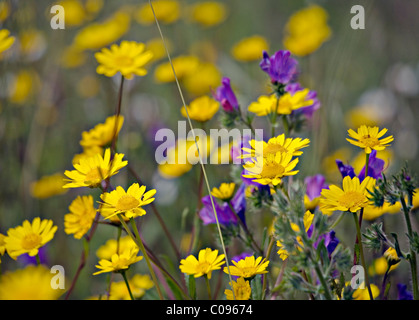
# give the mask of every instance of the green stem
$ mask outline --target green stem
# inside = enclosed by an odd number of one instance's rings
[[[38,266],[41,265],[39,254],[38,252],[36,255],[36,261]]]
[[[417,271],[417,264],[416,255],[411,245],[410,246],[410,254],[409,261],[411,269],[412,279],[413,292],[414,300],[419,300],[418,282]],[[401,193],[400,198],[400,199],[403,209],[406,224],[409,237],[411,240],[413,237],[413,231],[410,219],[409,213],[410,211],[406,204],[403,193],[402,195]]]
[[[287,138],[289,135],[290,130],[289,129],[289,125],[288,121],[286,117],[286,115],[283,115],[282,119],[283,121],[284,133]]]
[[[332,300],[332,297],[329,291],[329,288],[319,267],[317,261],[315,261],[309,254],[309,257],[313,263],[318,278],[321,284],[324,289],[324,295],[327,301],[328,300]]]
[[[366,267],[365,259],[364,257],[362,241],[360,229],[360,225],[359,225],[356,212],[354,212],[353,215],[354,221],[356,228],[357,236],[359,247],[360,256],[362,265],[365,271],[365,280],[367,287],[370,299],[370,300],[374,300],[372,293],[368,274],[368,270]]]
[[[128,281],[126,276],[126,272],[124,271],[122,271],[120,272],[124,280],[128,290],[129,294],[131,298],[131,300],[135,300],[132,294]]]
[[[268,246],[266,256],[265,256],[267,260],[269,260],[275,241],[274,237],[271,237],[271,239]],[[264,300],[267,286],[267,274],[264,274],[263,277],[262,294],[262,300]]]
[[[212,300],[211,290],[209,280],[207,275],[204,276],[205,280],[207,289],[208,296],[210,301],[211,300]]]

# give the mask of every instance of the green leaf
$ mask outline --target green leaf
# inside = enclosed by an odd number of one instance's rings
[[[262,300],[263,289],[262,282],[262,276],[260,275],[256,275],[251,281],[252,299],[253,300]]]
[[[196,283],[195,278],[193,275],[189,275],[185,274],[185,279],[189,294],[192,299],[192,300],[196,300],[197,296],[196,295]]]

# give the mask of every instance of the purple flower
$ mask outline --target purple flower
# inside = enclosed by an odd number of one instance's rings
[[[41,264],[47,265],[48,263],[47,245],[43,245],[45,246],[40,247],[38,251],[39,259]],[[35,264],[37,264],[36,256],[31,257],[29,254],[24,254],[20,256],[21,260],[24,265]]]
[[[317,241],[315,242],[314,247],[316,250],[318,246],[318,244],[322,241],[320,240],[324,240],[324,244],[328,252],[330,258],[331,255],[336,248],[339,243],[339,239],[336,237],[334,229],[333,231],[332,229],[329,233],[320,235]]]
[[[222,80],[222,84],[217,89],[214,98],[221,103],[222,107],[224,111],[229,113],[239,109],[239,105],[237,99],[231,87],[230,83],[230,79],[226,77],[225,76]]]
[[[407,290],[407,286],[404,284],[397,284],[398,294],[398,300],[413,300],[413,296],[411,292]]]
[[[384,168],[385,161],[376,157],[377,151],[373,150],[370,155],[368,163],[368,176],[369,176],[375,179],[378,179],[382,177],[382,172]],[[336,160],[337,165],[341,173],[342,177],[349,176],[352,178],[356,177],[353,166],[348,165],[344,165],[342,161]],[[365,165],[357,177],[362,181],[363,181],[365,177]]]
[[[218,220],[221,225],[227,225],[232,224],[236,225],[238,222],[237,218],[227,202],[220,204],[213,197],[214,205],[217,214]],[[230,202],[236,213],[239,218],[245,223],[245,218],[246,202],[244,190],[245,190],[245,186],[243,183],[239,188],[234,196]],[[211,198],[208,194],[201,199],[203,206],[198,214],[205,225],[210,224],[215,224],[216,221],[211,200]]]
[[[263,51],[263,58],[260,64],[261,69],[269,75],[273,83],[277,83],[286,84],[295,80],[298,74],[297,66],[298,62],[294,59],[290,57],[290,52],[286,50],[281,50],[276,52],[273,56],[269,57],[268,53],[265,51]]]
[[[325,177],[320,174],[316,174],[318,175],[311,176],[307,176],[304,181],[306,186],[306,194],[311,201],[316,198],[320,196],[321,194],[322,189],[324,189],[328,187],[325,183]]]
[[[252,138],[248,135],[244,135],[241,139],[240,141],[236,141],[237,143],[238,144],[233,144],[232,148],[231,146],[230,154],[234,164],[243,164],[249,160],[247,159],[241,159],[239,158],[241,155],[247,153],[241,149],[244,147],[251,148],[249,142]]]

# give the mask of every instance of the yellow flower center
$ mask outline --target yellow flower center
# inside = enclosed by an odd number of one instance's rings
[[[235,288],[235,296],[237,300],[247,300],[249,297],[249,290],[246,286],[242,286],[238,285]]]
[[[21,245],[23,249],[27,250],[31,250],[36,248],[41,244],[42,238],[40,235],[33,233],[32,233],[25,235],[25,236],[22,240]]]
[[[124,55],[119,55],[115,57],[114,60],[115,65],[116,65],[120,68],[128,67],[132,66],[134,61],[131,57]]]
[[[130,195],[123,195],[118,201],[116,207],[117,210],[124,211],[130,210],[138,207],[140,203],[139,201],[132,196]]]
[[[346,208],[351,209],[349,208],[363,207],[363,206],[367,199],[362,193],[354,191],[349,191],[342,195],[338,201],[340,205]]]
[[[285,169],[282,165],[278,164],[270,164],[264,163],[263,165],[262,172],[259,174],[263,177],[261,178],[270,178],[272,179],[278,176],[282,177],[285,171]]]
[[[204,262],[200,262],[197,266],[197,272],[200,273],[206,274],[208,271],[210,267],[210,263],[206,261]]]
[[[243,277],[246,279],[246,278],[250,278],[250,277],[254,276],[256,271],[254,267],[244,267],[240,269]]]
[[[102,168],[92,168],[86,175],[86,177],[84,182],[87,184],[92,185],[100,183],[102,180],[106,178],[106,170]]]
[[[366,146],[371,148],[376,146],[380,144],[378,139],[376,137],[372,137],[369,135],[368,135],[361,138],[360,141],[362,143]]]

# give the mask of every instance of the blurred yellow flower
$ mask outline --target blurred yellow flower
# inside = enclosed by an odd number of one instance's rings
[[[98,93],[100,89],[100,82],[97,77],[94,76],[90,74],[86,74],[88,75],[83,76],[77,84],[77,92],[81,97],[86,98],[91,98],[95,97]]]
[[[227,8],[225,4],[219,2],[211,1],[205,1],[203,2],[199,2],[192,5],[189,9],[189,17],[192,21],[197,23],[203,26],[208,27],[216,25],[222,23],[226,19],[227,15]]]
[[[230,284],[233,288],[234,292],[234,296],[232,290],[228,289],[227,288],[224,292],[227,300],[249,300],[251,297],[251,289],[250,282],[242,277],[239,277],[236,282],[234,281],[230,282]]]
[[[219,103],[214,99],[206,95],[197,98],[190,102],[188,106],[186,106],[187,110],[187,114],[184,107],[180,109],[182,115],[186,118],[188,112],[189,117],[195,121],[204,122],[212,119],[219,109]]]
[[[176,73],[176,77],[181,80],[185,77],[194,73],[197,69],[200,63],[199,57],[194,56],[179,56],[172,59],[173,67]],[[175,76],[174,76],[172,67],[170,62],[165,62],[158,65],[155,70],[154,75],[155,81],[163,83],[171,82],[175,81]]]
[[[92,274],[97,275],[102,273],[113,272],[118,272],[126,270],[133,264],[143,259],[143,256],[138,256],[139,248],[137,247],[130,247],[132,248],[127,248],[119,254],[113,254],[110,260],[104,259],[100,260],[96,267],[96,268],[100,270]]]
[[[66,48],[65,48],[61,56],[60,61],[61,65],[66,68],[75,68],[80,66],[84,64],[87,58],[86,54],[83,50],[78,48],[73,45],[70,46]]]
[[[61,5],[64,9],[65,15],[65,22],[66,26],[71,26],[69,27],[77,26],[81,25],[85,20],[86,16],[85,11],[85,9],[83,5],[80,1],[76,0],[62,0],[58,2],[57,1],[57,5]]]
[[[331,28],[327,25],[328,13],[321,7],[316,5],[312,5],[293,14],[289,19],[285,27],[285,32],[286,34],[283,42],[286,49],[290,51],[293,54],[299,56],[304,56],[312,53],[318,49],[322,44],[330,38],[331,34]]]
[[[75,164],[79,164],[81,159],[84,158],[88,158],[93,156],[96,154],[103,156],[104,152],[104,150],[102,147],[98,146],[91,146],[93,147],[86,148],[82,151],[84,152],[74,155],[74,156],[72,160],[72,164],[75,165]]]
[[[11,36],[10,35],[10,31],[6,29],[0,29],[0,53],[1,53],[5,51],[11,47],[15,41],[15,37]]]
[[[233,182],[231,183],[221,183],[220,187],[218,188],[214,187],[211,192],[211,195],[222,200],[223,200],[227,201],[231,199],[233,195],[235,187],[235,183]]]
[[[254,35],[243,39],[238,42],[232,47],[231,52],[232,55],[236,60],[244,62],[248,62],[262,59],[264,49],[265,51],[269,51],[269,45],[267,40],[263,37],[258,35]]]
[[[296,170],[293,170],[299,161],[298,157],[292,160],[292,155],[286,153],[278,152],[274,154],[269,154],[265,157],[260,156],[248,162],[243,166],[245,170],[245,174],[243,174],[243,177],[252,179],[252,181],[265,185],[271,185],[276,186],[282,182],[282,178],[288,176],[295,175],[300,171]]]
[[[8,88],[9,94],[9,100],[13,103],[21,105],[27,102],[35,91],[39,84],[39,79],[36,73],[30,70],[20,70],[15,76],[10,84]]]
[[[114,254],[118,254],[130,249],[131,248],[137,248],[138,246],[129,235],[121,237],[118,242],[116,239],[111,239],[107,240],[105,244],[100,246],[97,250],[96,252],[96,256],[100,259],[110,260],[111,258]]]
[[[134,11],[134,16],[137,22],[144,25],[150,25],[154,23],[155,19],[153,14],[153,10],[156,16],[157,20],[161,23],[170,24],[178,20],[180,16],[180,5],[178,1],[172,0],[161,0],[152,2],[153,8],[152,10],[148,2],[141,5],[135,13]]]
[[[43,55],[47,48],[47,41],[43,32],[39,30],[34,29],[30,29],[24,31],[19,34],[19,38],[20,46],[19,46],[21,53],[26,59],[33,60],[37,60]]]
[[[86,26],[75,35],[72,46],[80,50],[97,50],[109,45],[122,37],[130,28],[130,15],[122,10],[115,13],[104,22],[96,22]]]
[[[136,274],[130,279],[128,281],[129,286],[134,299],[139,299],[144,296],[146,291],[154,286],[154,284],[148,275],[144,275]],[[110,289],[109,300],[131,300],[131,297],[127,288],[125,281],[120,281],[116,282],[111,282]]]
[[[362,285],[361,283],[360,287],[353,292],[352,297],[355,300],[370,300],[370,297],[368,291],[363,283]],[[380,291],[378,287],[374,284],[371,284],[370,286],[373,297],[373,299],[374,299],[379,296]]]
[[[61,173],[57,173],[51,175],[43,176],[37,181],[31,182],[31,194],[33,198],[43,199],[62,194],[66,193],[67,191],[66,189],[62,189],[65,183],[64,180],[65,176]]]
[[[233,264],[228,267],[224,267],[224,272],[233,276],[243,277],[246,280],[250,279],[259,274],[263,274],[268,273],[267,268],[270,262],[266,260],[266,258],[259,257],[255,259],[255,256],[249,256],[237,261],[232,261]]]
[[[4,2],[0,2],[0,22],[4,22],[9,16],[11,11],[11,6],[9,2],[3,1]]]
[[[0,233],[0,264],[1,262],[1,256],[3,256],[5,254],[6,250],[6,244],[4,240],[5,240],[6,236]]]
[[[180,267],[181,272],[190,275],[192,275],[196,278],[203,276],[205,276],[209,279],[211,279],[212,271],[221,269],[221,267],[225,262],[224,260],[225,256],[224,254],[218,255],[218,250],[213,250],[209,248],[199,250],[198,256],[198,260],[194,255],[190,255],[186,258],[180,261]]]
[[[49,268],[42,266],[29,265],[23,269],[18,269],[14,271],[9,271],[0,277],[0,300],[57,300],[64,292],[64,290],[59,288],[55,289],[51,286],[51,281],[54,276]]]
[[[145,215],[146,211],[142,207],[147,205],[155,200],[154,196],[157,190],[153,189],[145,192],[146,188],[143,184],[140,188],[139,183],[134,183],[125,191],[121,186],[117,186],[116,189],[110,192],[105,192],[100,195],[101,200],[103,201],[101,211],[107,220],[108,219],[119,214],[128,218],[133,218]]]
[[[364,125],[358,128],[357,132],[351,129],[348,130],[349,136],[355,140],[347,138],[346,140],[352,144],[361,148],[364,149],[365,153],[370,154],[374,150],[381,151],[388,147],[390,143],[394,140],[393,136],[389,136],[380,140],[381,137],[386,134],[388,130],[385,128],[380,131],[378,127],[368,127]]]
[[[40,248],[48,242],[52,240],[57,229],[57,226],[53,226],[53,221],[45,219],[41,221],[40,217],[35,217],[31,223],[27,220],[23,221],[22,225],[15,228],[10,228],[7,232],[7,237],[4,239],[7,252],[11,258],[15,259],[19,256],[26,253],[30,256],[36,256]]]
[[[375,220],[376,219],[387,213],[392,214],[394,214],[400,212],[401,208],[401,206],[400,202],[397,202],[393,205],[387,202],[384,202],[382,207],[376,207],[371,205],[367,206],[364,208],[363,219],[369,221]]]
[[[82,157],[79,163],[73,165],[75,169],[71,171],[67,170],[63,173],[70,179],[65,179],[68,183],[63,186],[63,188],[92,187],[90,188],[96,187],[104,180],[118,173],[121,168],[125,167],[128,163],[128,161],[122,161],[124,154],[116,153],[111,161],[111,153],[109,148],[106,149],[103,158],[101,154],[96,154],[91,157]]]
[[[154,38],[152,39],[151,39],[146,42],[146,46],[153,54],[153,56],[150,62],[154,62],[161,59],[166,56],[166,51],[163,40],[160,38]],[[168,47],[169,52],[173,46],[171,42],[166,39],[165,38],[165,42]]]
[[[93,197],[90,195],[86,196],[79,196],[74,200],[72,202],[69,207],[70,212],[64,216],[64,230],[66,234],[73,234],[75,239],[81,239],[88,231],[92,225],[96,215],[97,210],[94,208],[93,201]]]
[[[210,63],[200,63],[196,70],[192,73],[184,77],[183,84],[186,90],[190,93],[194,95],[199,95],[210,94],[211,90],[215,88],[220,84],[222,76],[220,71],[214,64]]]
[[[111,45],[110,49],[105,48],[95,54],[95,57],[99,65],[96,70],[98,74],[102,74],[108,77],[112,77],[119,72],[127,79],[132,79],[133,75],[144,76],[148,73],[145,67],[150,61],[153,55],[151,51],[147,50],[144,43],[138,43],[134,41],[122,41],[119,46],[115,44]]]
[[[351,109],[345,116],[345,123],[346,123],[348,127],[360,127],[361,125],[374,126],[378,126],[380,122],[380,120],[379,115],[375,115],[375,110],[372,109],[374,108],[368,108],[368,106],[364,106],[360,107],[356,107]]]

